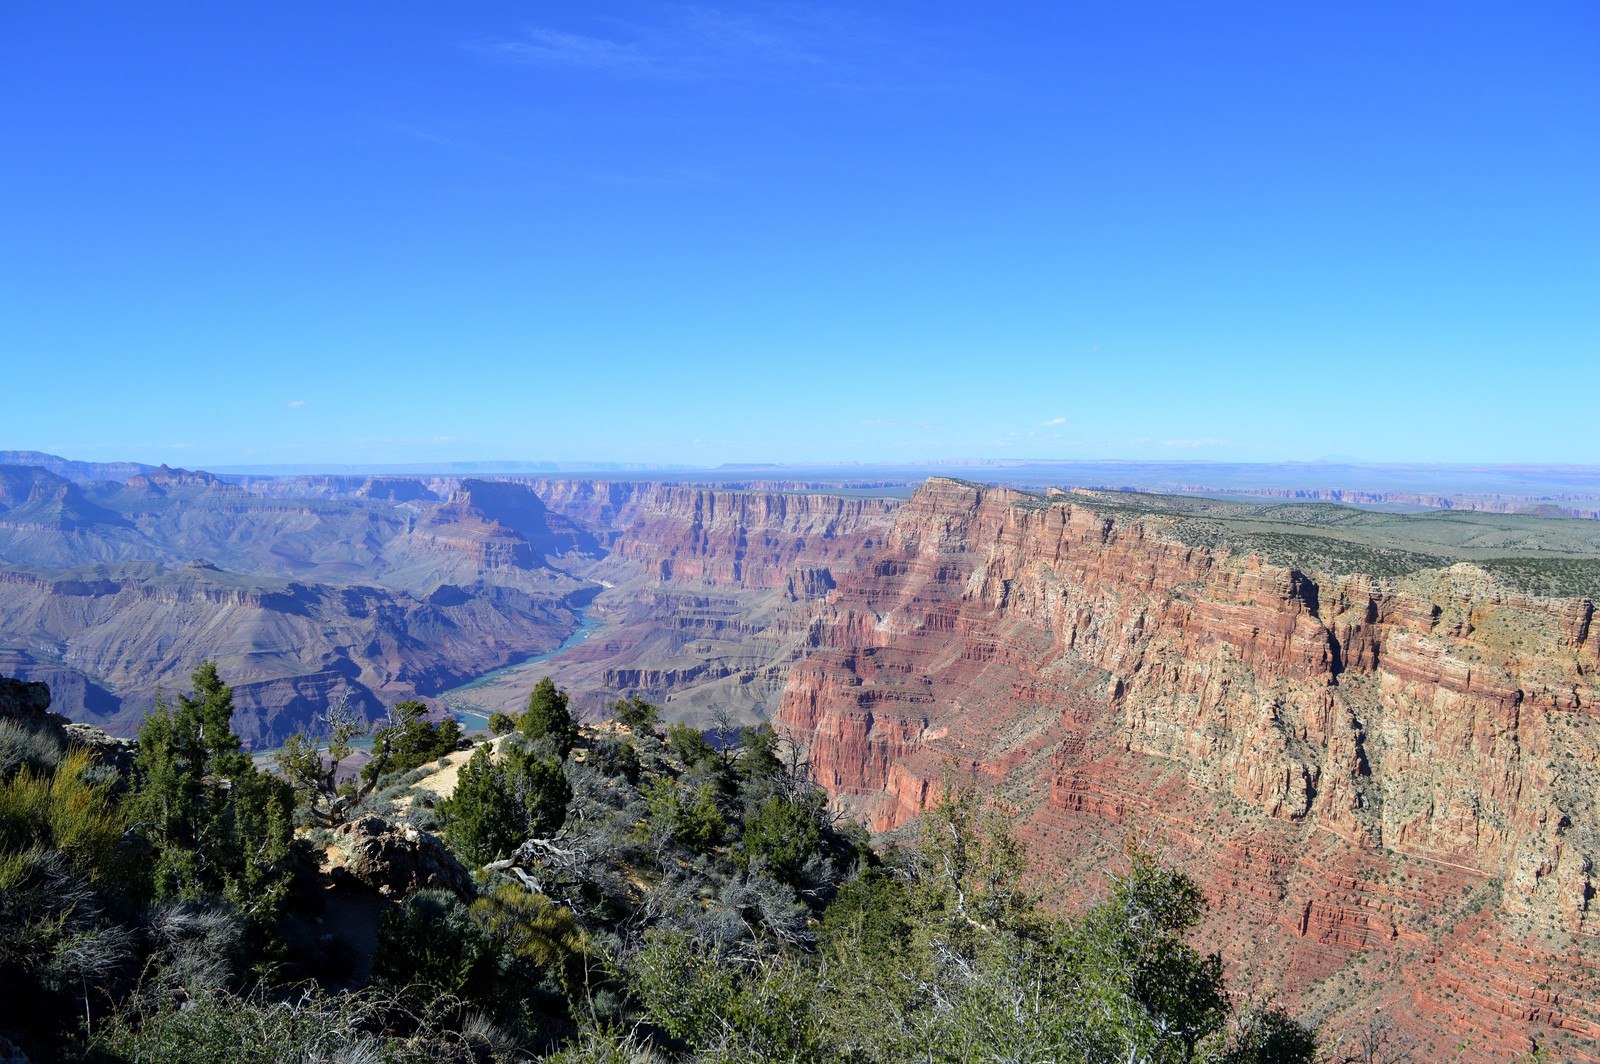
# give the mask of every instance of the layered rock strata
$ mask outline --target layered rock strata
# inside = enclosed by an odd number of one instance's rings
[[[553,660],[510,673],[471,692],[475,703],[486,709],[516,707],[539,676],[549,673],[579,698],[579,709],[599,713],[607,700],[634,693],[662,703],[672,718],[704,723],[721,712],[743,721],[765,719],[774,711],[791,664],[800,657],[810,630],[810,613],[836,581],[835,573],[864,565],[883,542],[899,500],[889,498],[844,497],[819,493],[721,489],[640,481],[548,480],[530,483],[553,512],[593,531],[607,553],[574,571],[604,587],[587,609],[601,626],[596,635]]]
[[[1128,509],[1094,495],[1042,498],[935,479],[899,510],[886,543],[868,567],[836,576],[782,697],[781,723],[805,742],[822,784],[881,831],[902,825],[936,795],[946,772],[982,780],[1010,805],[1044,872],[1041,885],[1064,905],[1102,889],[1088,871],[1115,857],[1131,839],[1189,868],[1216,906],[1205,935],[1235,963],[1241,985],[1332,1016],[1332,1032],[1355,1027],[1380,1009],[1393,1013],[1424,1055],[1460,1051],[1464,1059],[1498,1059],[1538,1038],[1574,1059],[1594,1059],[1591,1039],[1600,1038],[1600,952],[1592,906],[1600,833],[1595,790],[1600,781],[1600,645],[1591,601],[1537,599],[1506,590],[1468,564],[1384,579],[1271,565],[1258,554],[1186,544],[1174,516]]]
[[[251,746],[274,746],[343,696],[374,717],[393,700],[436,692],[531,654],[551,650],[580,623],[577,611],[599,589],[550,559],[586,564],[599,549],[591,535],[547,508],[527,486],[467,479],[452,483],[442,496],[404,482],[364,482],[348,497],[264,497],[204,473],[160,467],[118,484],[77,485],[41,468],[0,468],[0,669],[51,684],[66,713],[130,735],[160,692],[186,691],[189,673],[204,659],[216,660],[235,693],[236,729]]]

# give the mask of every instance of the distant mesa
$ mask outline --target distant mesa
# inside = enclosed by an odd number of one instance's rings
[[[37,451],[0,451],[0,466],[37,467],[80,484],[98,481],[110,481],[123,482],[131,477],[154,470],[156,467],[140,463],[126,462],[114,462],[108,463],[76,461]]]
[[[186,489],[236,491],[242,490],[209,472],[168,467],[165,463],[154,469],[129,477],[125,484],[129,489],[165,492]]]

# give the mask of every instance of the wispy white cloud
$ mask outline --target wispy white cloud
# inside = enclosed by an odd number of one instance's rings
[[[472,39],[462,47],[490,60],[616,76],[690,80],[735,77],[768,82],[802,80],[806,88],[839,91],[900,91],[937,88],[969,78],[935,34],[919,26],[896,25],[866,13],[796,4],[765,4],[736,10],[700,4],[677,4],[658,7],[658,16],[648,22],[609,18],[596,19],[585,32],[533,24],[512,37]]]
[[[652,55],[640,46],[539,27],[528,27],[520,38],[478,41],[469,46],[475,51],[495,57],[538,65],[578,67],[628,73],[668,73],[672,65],[664,54]]]
[[[307,406],[307,401],[302,399],[298,399],[285,402],[285,406],[289,408],[301,408]]]
[[[404,122],[383,122],[382,127],[418,140],[437,145],[455,147],[457,142],[448,137],[433,132]]]
[[[1038,423],[1041,426],[1058,426],[1066,424],[1068,419],[1065,417],[1057,417]]]

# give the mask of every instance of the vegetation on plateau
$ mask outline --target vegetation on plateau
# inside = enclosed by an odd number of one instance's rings
[[[542,680],[519,719],[497,719],[499,737],[473,744],[418,702],[394,706],[360,772],[348,765],[365,725],[336,705],[318,737],[297,736],[277,755],[275,774],[254,765],[230,727],[231,693],[210,663],[193,673],[194,690],[149,716],[126,770],[23,720],[0,721],[0,982],[0,1034],[38,1061],[626,1061],[1251,1062],[1315,1060],[1314,1034],[1277,1008],[1241,1007],[1226,990],[1221,959],[1190,940],[1206,904],[1192,881],[1133,850],[1086,911],[1063,917],[1026,887],[1026,857],[1007,824],[975,791],[948,783],[914,840],[876,850],[862,827],[833,815],[799,751],[769,728],[663,726],[659,708],[636,698],[615,703],[610,721],[579,727],[565,692]],[[343,889],[319,863],[338,830],[371,812],[414,839],[437,834],[463,868],[454,885],[367,896],[380,911],[369,965],[341,947],[331,896]],[[457,751],[458,783],[444,799],[410,785],[439,758]]]

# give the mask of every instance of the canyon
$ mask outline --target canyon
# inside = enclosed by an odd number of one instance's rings
[[[1069,908],[1100,895],[1130,845],[1145,848],[1194,875],[1212,905],[1200,940],[1222,953],[1241,992],[1325,1020],[1333,1040],[1387,1015],[1419,1059],[1504,1060],[1540,1044],[1557,1059],[1600,1060],[1600,955],[1593,904],[1600,835],[1600,639],[1593,608],[1600,582],[1600,524],[1470,512],[1380,514],[1309,501],[1263,504],[1098,491],[1032,493],[935,477],[905,499],[894,483],[441,476],[227,479],[159,467],[116,481],[78,482],[36,467],[0,469],[0,675],[50,682],[56,709],[127,735],[159,690],[185,690],[188,670],[212,657],[235,688],[239,730],[257,747],[278,742],[342,694],[374,715],[400,697],[443,695],[483,712],[520,707],[538,676],[552,674],[591,716],[616,697],[640,693],[689,723],[772,719],[799,743],[839,809],[893,838],[951,783],[978,782],[1028,845],[1036,889],[1050,904]],[[585,624],[593,632],[545,661],[517,663],[560,646]]]
[[[723,709],[745,722],[769,716],[806,631],[794,625],[795,605],[810,602],[833,584],[832,569],[855,567],[887,529],[895,498],[829,495],[804,482],[763,490],[631,481],[425,477],[299,477],[238,484],[204,473],[156,467],[119,482],[76,482],[39,467],[0,467],[0,674],[49,683],[63,711],[120,735],[131,734],[160,693],[181,691],[198,663],[213,659],[235,690],[238,732],[257,749],[276,745],[342,697],[374,719],[400,698],[439,696],[496,670],[555,651],[589,619],[605,634],[525,673],[482,684],[453,702],[484,712],[519,709],[538,677],[548,672],[579,694],[579,708],[596,714],[618,693],[674,700],[680,717],[702,720]]]

